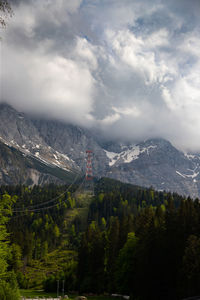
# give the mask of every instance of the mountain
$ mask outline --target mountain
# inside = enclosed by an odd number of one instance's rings
[[[16,184],[33,185],[41,185],[51,183],[59,184],[63,184],[67,182],[71,182],[76,174],[72,172],[68,172],[59,168],[59,167],[49,165],[51,164],[46,164],[35,157],[30,155],[25,154],[13,147],[0,142],[0,183],[3,184],[18,185]]]
[[[176,191],[180,194],[190,195],[192,197],[199,197],[200,193],[200,155],[193,155],[185,154],[173,147],[171,143],[162,139],[152,139],[154,140],[149,140],[136,145],[122,146],[121,152],[116,152],[106,151],[106,153],[109,158],[109,163],[110,169],[108,173],[109,177],[143,186],[152,186],[158,190]]]
[[[0,155],[0,165],[1,173],[4,168],[4,175],[1,176],[0,183],[4,184],[22,182],[28,184],[61,181],[66,180],[71,173],[71,179],[76,172],[84,173],[86,165],[86,156],[85,151],[90,148],[93,152],[93,170],[94,176],[99,178],[105,176],[125,182],[147,187],[152,185],[155,189],[162,190],[173,191],[193,197],[200,197],[200,154],[195,155],[182,152],[175,148],[170,142],[163,139],[154,139],[145,141],[138,144],[124,144],[112,142],[107,143],[103,143],[101,138],[95,132],[70,124],[65,124],[61,122],[43,119],[37,119],[23,113],[17,111],[6,104],[0,104],[0,134],[1,148],[7,146],[9,149],[6,160],[3,157],[4,149]],[[8,181],[5,174],[11,172],[10,169],[5,171],[6,163],[13,160],[12,166],[12,170],[23,170],[25,179],[21,180],[17,175],[13,180],[11,175]],[[13,157],[13,153],[21,155],[21,163],[19,167]],[[35,170],[31,173],[38,172],[38,180],[34,181],[32,176],[30,176],[30,169]],[[31,168],[27,166],[27,160],[34,162]],[[40,164],[40,168],[36,167],[35,161]]]

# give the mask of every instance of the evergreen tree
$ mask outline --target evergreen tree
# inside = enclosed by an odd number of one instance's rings
[[[192,296],[199,295],[200,293],[200,237],[198,237],[194,235],[190,235],[187,241],[186,247],[184,252],[183,261],[183,265],[182,269],[183,275],[183,280],[184,284],[183,286],[186,291],[187,295],[188,296]]]
[[[16,197],[11,197],[7,194],[5,194],[1,197],[0,202],[0,299],[11,300],[15,300],[19,299],[19,293],[15,275],[13,272],[8,271],[8,260],[11,254],[11,248],[8,240],[9,236],[7,232],[6,225],[9,219],[9,215],[13,214],[12,213],[12,204],[16,201]]]

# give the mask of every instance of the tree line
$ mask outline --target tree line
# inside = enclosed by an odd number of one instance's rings
[[[2,291],[15,289],[17,296],[17,286],[25,288],[34,287],[35,282],[28,281],[28,270],[33,266],[37,268],[49,264],[48,257],[55,262],[55,268],[47,269],[44,277],[38,276],[37,282],[47,291],[56,290],[56,283],[58,279],[65,280],[65,285],[68,290],[77,290],[81,293],[115,293],[131,295],[132,299],[181,299],[188,296],[199,295],[200,287],[200,204],[198,199],[194,200],[176,194],[163,191],[158,192],[151,188],[145,188],[121,183],[111,179],[101,179],[95,183],[95,196],[87,202],[86,197],[81,200],[73,193],[77,186],[66,192],[67,186],[48,185],[43,187],[37,186],[30,187],[22,186],[0,186],[1,223],[0,238],[0,271],[0,299]],[[51,209],[35,211],[30,211],[31,207],[43,208],[49,200],[56,198],[56,205]],[[60,267],[58,260],[62,254],[64,258]],[[23,207],[23,214],[15,212]],[[86,208],[84,202],[90,203]],[[83,212],[86,217],[86,223],[83,217]],[[52,256],[55,251],[56,255]]]
[[[92,203],[90,213],[96,218],[89,226],[83,236],[79,253],[78,274],[78,281],[80,291],[101,293],[107,291],[110,293],[115,293],[131,295],[133,299],[181,299],[187,296],[192,296],[200,294],[200,205],[199,200],[184,199],[170,194],[163,195],[150,190],[146,191],[147,199],[143,198],[143,205],[136,210],[133,204],[136,199],[130,200],[124,199],[117,193],[102,195]],[[164,202],[154,206],[152,200],[159,195],[163,198]],[[108,218],[108,210],[104,207],[108,205],[110,208],[110,215]],[[109,204],[108,199],[112,199],[113,206]],[[146,200],[150,201],[151,205],[147,205]]]

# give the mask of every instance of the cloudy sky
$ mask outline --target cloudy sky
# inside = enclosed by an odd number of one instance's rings
[[[7,28],[1,31],[1,63],[0,67],[1,101],[9,103],[19,110],[85,126],[100,129],[107,138],[140,141],[148,138],[159,137],[165,138],[181,149],[186,150],[200,151],[200,0],[87,0],[12,0],[14,15],[8,22]]]

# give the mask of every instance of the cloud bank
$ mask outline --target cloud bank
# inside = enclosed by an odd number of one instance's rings
[[[156,0],[150,1],[114,0],[67,0],[48,0],[22,1],[13,1],[14,14],[5,32],[1,31],[1,70],[0,74],[1,88],[1,101],[7,102],[19,110],[84,126],[100,129],[106,138],[118,139],[130,141],[140,141],[148,138],[159,137],[166,138],[182,150],[200,151],[200,23],[199,19],[200,7],[200,0],[182,0],[172,1]]]

